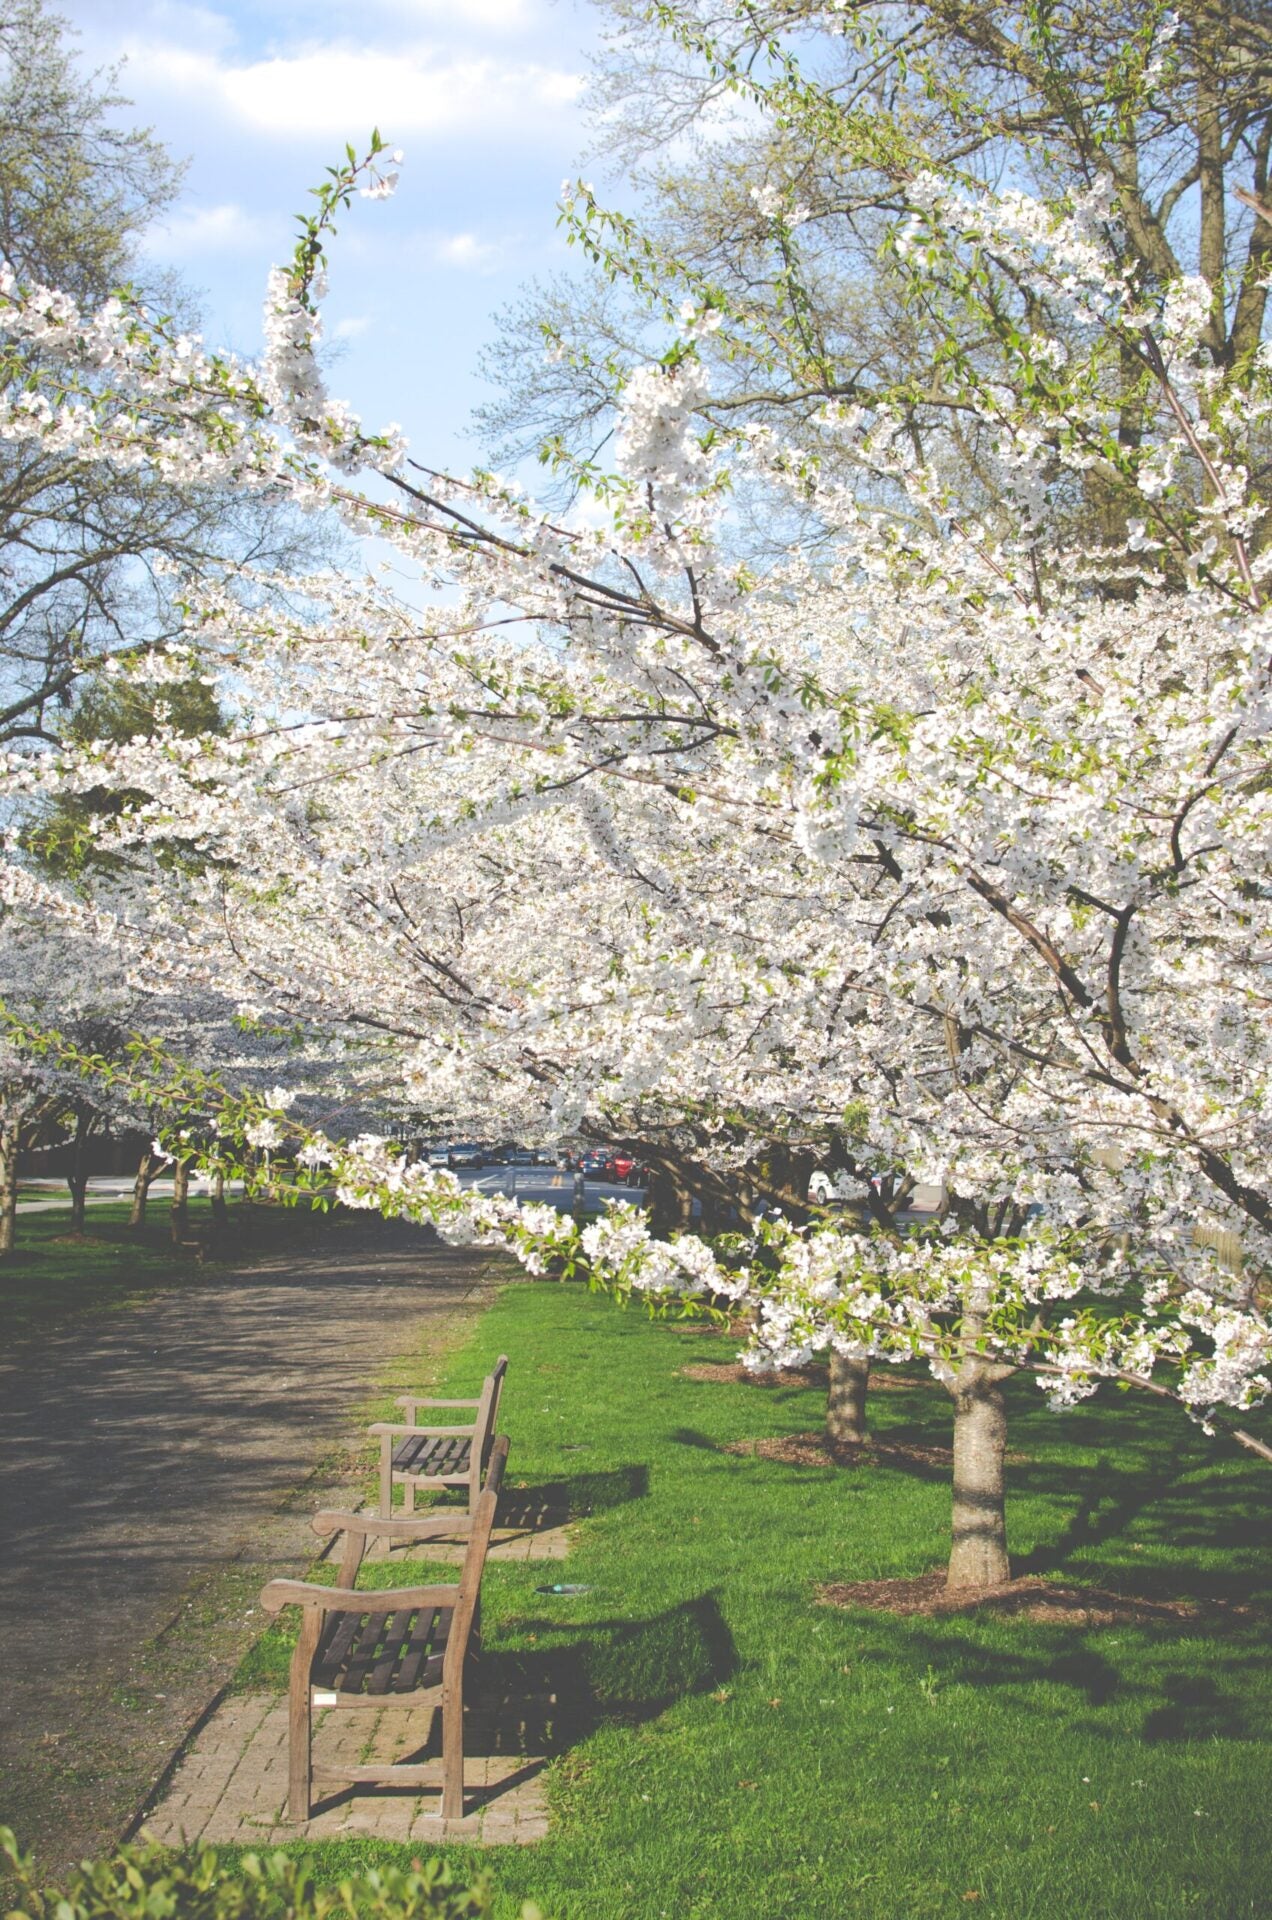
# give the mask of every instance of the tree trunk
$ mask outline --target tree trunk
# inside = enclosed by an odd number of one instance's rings
[[[868,1357],[846,1356],[831,1349],[829,1355],[829,1381],[826,1415],[826,1441],[832,1450],[837,1446],[862,1444],[867,1440],[866,1409],[870,1364]]]
[[[170,1235],[173,1245],[181,1245],[188,1237],[188,1204],[189,1166],[187,1161],[179,1159],[174,1162],[174,1182],[170,1216]]]
[[[1004,1584],[1010,1578],[1005,1519],[1005,1488],[1006,1412],[1001,1382],[1006,1372],[972,1355],[962,1363],[952,1388],[954,1405],[952,1537],[947,1583],[949,1589],[987,1587]]]
[[[16,1249],[16,1215],[18,1180],[17,1169],[20,1128],[16,1125],[0,1117],[0,1262],[12,1259]]]
[[[144,1227],[150,1185],[158,1170],[159,1158],[148,1146],[142,1154],[135,1177],[128,1226],[130,1233],[139,1235]]]
[[[650,1232],[656,1237],[665,1237],[672,1233],[689,1231],[692,1225],[692,1194],[669,1161],[651,1157],[648,1218]]]
[[[88,1143],[93,1130],[93,1117],[82,1109],[77,1111],[67,1182],[71,1198],[70,1233],[81,1237],[86,1231],[86,1194],[88,1174]]]
[[[229,1221],[228,1210],[224,1195],[224,1173],[218,1169],[214,1177],[210,1197],[210,1206],[215,1225],[220,1229],[227,1228]]]

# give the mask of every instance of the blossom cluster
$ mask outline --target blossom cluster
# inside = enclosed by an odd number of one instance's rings
[[[369,437],[326,391],[314,361],[321,277],[282,270],[271,281],[261,368],[210,356],[119,306],[86,323],[54,295],[5,283],[0,314],[15,349],[52,337],[85,386],[37,406],[10,385],[1,427],[109,464],[160,452],[187,480],[274,487],[385,541],[436,590],[411,609],[374,579],[192,581],[188,643],[230,721],[223,734],[96,743],[6,765],[12,807],[107,791],[134,797],[95,822],[104,861],[85,901],[34,875],[15,841],[0,882],[14,910],[95,929],[134,978],[164,979],[324,1028],[373,1055],[415,1104],[468,1129],[548,1140],[567,1130],[689,1132],[707,1164],[733,1178],[772,1140],[853,1141],[848,1186],[877,1169],[939,1184],[949,1208],[931,1236],[870,1229],[868,1204],[810,1228],[756,1216],[742,1251],[687,1234],[659,1239],[630,1207],[583,1229],[402,1163],[380,1142],[307,1144],[343,1200],[435,1218],[446,1231],[512,1246],[534,1271],[567,1257],[624,1291],[731,1303],[752,1322],[755,1365],[790,1365],[819,1346],[924,1360],[946,1378],[966,1326],[1004,1366],[1029,1366],[1060,1403],[1108,1378],[1165,1380],[1190,1409],[1249,1405],[1268,1392],[1269,1330],[1258,1278],[1272,1258],[1268,892],[1272,630],[1248,449],[1272,417],[1271,369],[1261,360],[1219,392],[1195,351],[1205,303],[1195,286],[1163,290],[1151,311],[1101,248],[1102,201],[1065,208],[919,181],[900,253],[993,247],[1090,327],[1139,344],[1155,383],[1152,424],[1131,456],[1144,515],[1102,548],[1068,540],[1048,503],[1109,446],[1109,400],[1041,340],[1022,337],[1029,405],[961,370],[967,404],[995,433],[996,512],[955,514],[944,481],[889,413],[827,408],[824,463],[755,434],[738,453],[834,533],[751,578],[729,557],[726,457],[702,430],[708,375],[691,350],[637,373],[627,389],[603,527],[558,522],[496,476],[403,475],[400,436]],[[291,1136],[272,1108],[248,1122],[272,1152]],[[1214,1257],[1223,1236],[1240,1240],[1239,1262]]]

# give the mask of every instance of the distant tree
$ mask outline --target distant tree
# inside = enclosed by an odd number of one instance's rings
[[[181,487],[150,462],[107,476],[64,453],[0,443],[0,741],[43,743],[61,736],[82,680],[118,651],[162,643],[180,628],[179,581],[184,573],[227,566],[293,564],[324,548],[327,535],[284,511],[266,493],[250,499],[224,491]],[[138,247],[144,233],[174,200],[184,171],[150,131],[127,126],[117,70],[85,75],[75,61],[65,23],[38,0],[11,0],[0,15],[0,257],[18,281],[57,285],[90,309],[130,281],[154,308],[190,314],[191,302],[171,275],[146,273]],[[0,352],[0,376],[6,385],[48,368],[46,351],[8,341]]]
[[[161,729],[170,728],[187,737],[224,731],[224,723],[213,689],[196,673],[159,683],[121,671],[100,673],[82,691],[62,735],[67,744],[84,745],[91,742],[123,743],[154,738]],[[71,879],[82,878],[88,868],[103,869],[119,865],[119,857],[101,846],[99,822],[145,802],[147,794],[133,787],[110,788],[103,785],[90,794],[64,793],[40,809],[23,830],[23,843],[47,872]],[[189,843],[174,840],[167,851],[169,859],[191,861],[197,857]]]
[[[973,190],[1019,188],[1051,201],[1079,195],[1107,204],[1104,240],[1145,299],[1195,276],[1206,283],[1205,352],[1220,383],[1244,370],[1265,338],[1272,229],[1252,204],[1267,201],[1272,137],[1272,19],[1258,0],[1059,6],[878,0],[665,0],[603,0],[612,31],[597,62],[595,161],[616,174],[617,208],[599,190],[577,189],[567,207],[567,229],[588,259],[584,273],[532,286],[508,312],[485,366],[500,391],[478,419],[495,459],[542,451],[569,477],[604,453],[627,379],[684,305],[699,312],[712,379],[697,409],[704,431],[763,425],[800,450],[818,442],[813,424],[827,402],[895,408],[919,458],[935,464],[968,511],[995,508],[994,428],[966,400],[948,352],[952,331],[981,379],[1021,396],[1015,345],[1022,331],[1075,342],[1083,326],[1016,265],[986,251],[974,287],[948,277],[936,254],[918,263],[897,251],[920,178],[932,172]],[[1096,462],[1049,506],[1098,538],[1117,538],[1138,511],[1133,493]],[[1121,402],[1116,432],[1129,445],[1152,428],[1143,365],[1110,343],[1101,377]],[[789,537],[790,506],[774,520],[771,491],[755,516],[744,486],[734,538],[779,552]]]

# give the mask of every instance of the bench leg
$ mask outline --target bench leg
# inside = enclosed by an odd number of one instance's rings
[[[291,1665],[289,1692],[289,1764],[288,1815],[293,1822],[309,1821],[311,1812],[312,1784],[312,1730],[311,1669],[322,1625],[322,1616],[318,1609],[306,1607],[303,1611],[299,1637]]]
[[[444,1690],[442,1713],[442,1781],[441,1816],[443,1820],[460,1820],[464,1811],[463,1696],[461,1682]]]
[[[392,1437],[386,1434],[381,1437],[380,1486],[380,1516],[387,1518],[392,1514]]]

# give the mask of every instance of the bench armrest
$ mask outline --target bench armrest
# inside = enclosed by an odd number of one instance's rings
[[[368,1433],[376,1436],[385,1435],[416,1436],[446,1438],[464,1438],[474,1436],[475,1426],[471,1425],[459,1427],[439,1426],[425,1426],[384,1422],[376,1422],[369,1426]]]
[[[338,1532],[403,1539],[423,1538],[432,1533],[446,1533],[471,1529],[472,1517],[467,1509],[428,1508],[410,1515],[401,1514],[386,1516],[323,1509],[314,1515],[311,1524],[316,1534],[326,1537]]]
[[[388,1612],[425,1607],[447,1608],[456,1606],[460,1592],[458,1584],[363,1590],[326,1586],[297,1580],[277,1579],[270,1582],[261,1592],[261,1604],[267,1612],[276,1613],[289,1604],[314,1607],[324,1612]]]
[[[476,1408],[481,1404],[479,1399],[435,1399],[412,1395],[405,1395],[396,1399],[394,1404],[400,1407]]]

